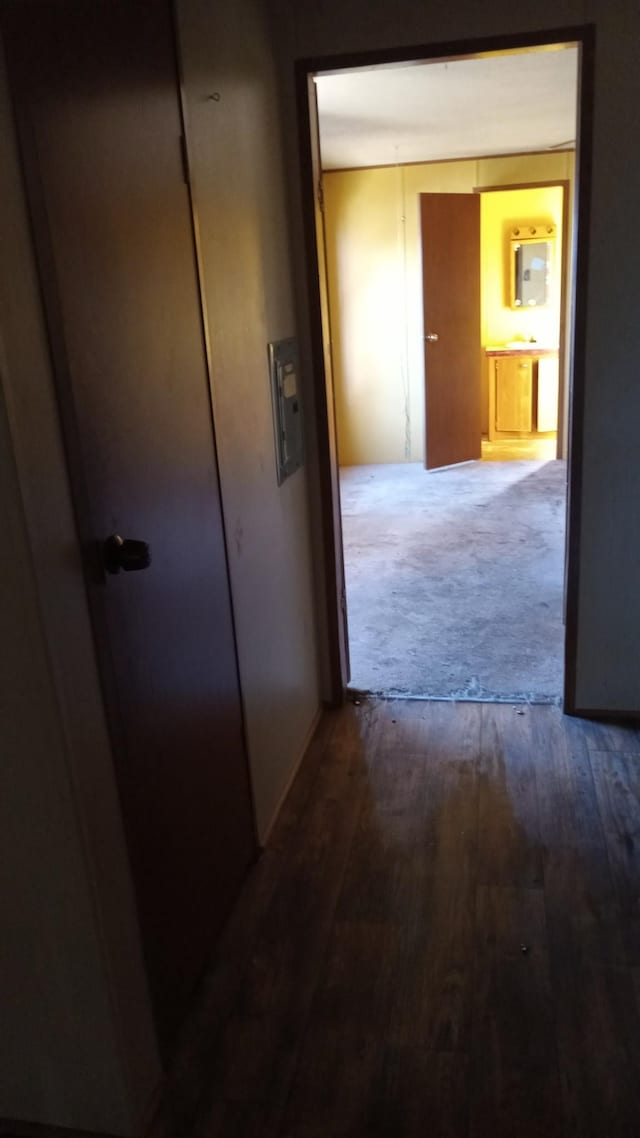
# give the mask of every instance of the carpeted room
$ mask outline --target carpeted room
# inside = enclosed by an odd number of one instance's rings
[[[352,686],[360,690],[418,697],[548,702],[560,702],[563,673],[563,602],[565,463],[560,461],[479,461],[438,471],[426,471],[420,463],[344,467],[340,473]]]
[[[575,60],[565,51],[552,61],[528,60],[532,90],[541,84],[540,66],[553,90],[542,134],[534,105],[520,108],[501,154],[492,136],[491,91],[519,62],[504,56],[494,72],[471,63],[374,77],[352,74],[319,76],[317,87],[322,152],[327,275],[352,687],[364,691],[429,698],[562,702],[564,641],[564,573],[572,242],[575,114]],[[423,131],[418,110],[406,111],[407,85],[413,93],[413,106],[443,107],[452,69],[465,108],[456,121],[442,119],[437,135]],[[378,96],[377,113],[389,116],[388,133],[375,136],[362,109]],[[468,159],[470,141],[456,133],[473,120],[486,151]],[[457,200],[474,215],[473,229],[451,212]],[[428,224],[431,204],[447,211],[445,223]],[[430,271],[432,248],[440,243],[437,270]],[[455,431],[474,441],[460,451]],[[391,145],[402,121],[403,143]],[[461,365],[462,339],[470,344]],[[438,406],[429,404],[439,383]]]

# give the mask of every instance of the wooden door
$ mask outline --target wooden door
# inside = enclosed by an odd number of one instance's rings
[[[336,616],[340,679],[338,685],[339,691],[333,693],[334,702],[340,702],[350,677],[347,608],[342,531],[339,470],[333,373],[325,227],[317,93],[313,78],[310,74],[307,78],[307,92],[310,126],[310,152],[314,199],[315,239],[318,273],[317,285],[320,305],[321,327],[319,331],[326,390],[330,483],[326,490],[332,499],[332,531],[326,535],[327,546],[333,548],[333,562],[328,571],[329,583],[336,581],[335,595],[329,588],[329,594],[335,606]]]
[[[431,469],[480,458],[481,452],[480,237],[480,194],[420,194],[424,321],[426,442],[426,468]]]
[[[180,108],[171,13],[166,0],[132,4],[127,0],[22,2],[3,7],[3,28],[11,74],[38,262],[88,585],[151,991],[161,1040],[166,1054],[208,954],[254,855],[255,842],[242,719],[189,193],[183,174]],[[152,561],[144,571],[104,573],[99,556],[104,540],[116,534],[150,543]]]

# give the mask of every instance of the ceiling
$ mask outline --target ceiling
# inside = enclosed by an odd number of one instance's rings
[[[492,55],[488,57],[377,68],[316,76],[323,169],[335,169],[572,148],[576,134],[578,48],[555,45],[551,48]]]

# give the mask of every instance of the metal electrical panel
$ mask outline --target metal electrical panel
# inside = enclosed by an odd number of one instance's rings
[[[294,337],[269,344],[269,356],[276,456],[278,486],[302,465],[304,456],[303,439],[302,410],[299,389],[299,366],[297,341]]]

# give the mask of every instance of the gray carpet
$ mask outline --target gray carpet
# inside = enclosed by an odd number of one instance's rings
[[[364,691],[435,698],[559,702],[562,691],[564,628],[562,622],[566,471],[564,462],[513,461],[509,462],[479,462],[427,473],[421,464],[348,467],[340,471],[352,674],[351,686]]]

